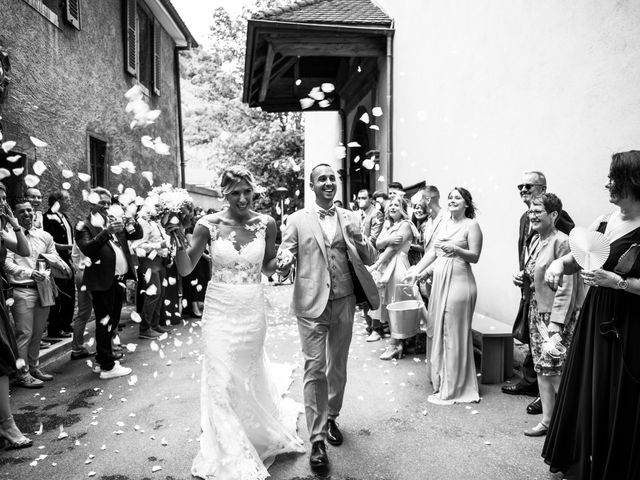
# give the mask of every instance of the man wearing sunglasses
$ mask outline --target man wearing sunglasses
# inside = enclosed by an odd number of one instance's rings
[[[521,299],[514,326],[514,337],[523,342],[528,344],[528,337],[529,307],[531,295],[530,286],[523,279],[522,274],[530,243],[535,233],[532,229],[527,212],[533,198],[546,192],[546,176],[540,171],[528,171],[523,174],[521,183],[517,185],[521,199],[526,204],[527,209],[520,219],[518,246],[518,253],[520,273],[514,276],[514,283],[521,288]],[[526,395],[537,398],[527,406],[527,414],[542,414],[542,405],[540,400],[536,374],[530,347],[522,365],[522,377],[518,383],[502,386],[503,393],[514,395]],[[556,222],[556,227],[567,235],[575,225],[566,211],[562,210]]]

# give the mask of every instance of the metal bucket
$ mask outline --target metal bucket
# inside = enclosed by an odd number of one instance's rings
[[[422,303],[416,300],[404,300],[406,301],[395,302],[387,305],[389,317],[391,338],[402,339],[410,338],[416,335],[419,331]]]

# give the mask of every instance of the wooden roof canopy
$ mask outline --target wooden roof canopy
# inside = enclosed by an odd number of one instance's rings
[[[348,109],[356,104],[378,79],[378,58],[387,56],[387,38],[393,34],[393,22],[381,9],[370,0],[300,0],[285,8],[279,8],[255,14],[248,21],[243,100],[252,107],[259,107],[269,112],[298,111],[302,109],[300,99],[307,97],[312,89],[328,83],[333,84],[336,90],[326,93],[326,103],[316,102],[306,110],[329,110]]]

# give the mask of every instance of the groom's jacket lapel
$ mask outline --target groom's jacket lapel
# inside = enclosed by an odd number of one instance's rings
[[[321,251],[325,261],[328,265],[328,259],[325,244],[324,237],[320,223],[317,215],[315,211],[311,208],[306,209],[308,223]]]

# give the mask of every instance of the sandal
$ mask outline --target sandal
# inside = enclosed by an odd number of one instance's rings
[[[33,441],[25,436],[24,436],[15,423],[13,416],[0,421],[0,438],[3,442],[3,448],[8,449],[20,449],[29,447],[33,445]]]

